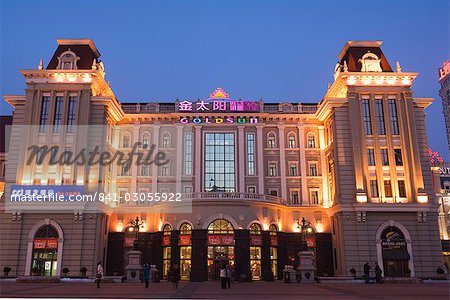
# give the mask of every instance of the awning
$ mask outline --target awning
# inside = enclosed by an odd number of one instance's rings
[[[393,249],[391,250],[383,250],[383,259],[386,260],[409,260],[410,258],[410,256],[407,250],[405,249]]]

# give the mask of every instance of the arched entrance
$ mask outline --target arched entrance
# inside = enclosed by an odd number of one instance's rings
[[[260,280],[262,275],[261,272],[261,256],[262,240],[261,231],[262,233],[261,225],[257,223],[252,223],[249,228],[250,232],[250,264],[251,270],[252,280]]]
[[[414,277],[414,267],[412,257],[411,240],[408,232],[404,226],[397,222],[391,221],[384,224],[377,230],[377,251],[378,263],[383,272],[383,277]]]
[[[29,235],[28,244],[25,275],[29,275],[33,274],[43,276],[60,276],[62,258],[63,242],[63,235],[61,227],[54,221],[47,219],[40,222],[36,223],[30,231]]]
[[[232,272],[234,268],[234,261],[235,257],[234,252],[234,229],[231,223],[225,219],[216,219],[209,224],[208,229],[208,253],[207,258],[208,278],[213,279],[219,279],[219,270],[221,266],[227,263],[229,264]]]
[[[189,280],[190,278],[191,267],[192,249],[191,237],[192,229],[192,225],[186,222],[181,224],[180,229],[179,241],[180,253],[180,275],[182,280]]]

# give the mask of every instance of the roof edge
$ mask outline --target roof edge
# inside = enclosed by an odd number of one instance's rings
[[[94,53],[99,57],[100,57],[100,53],[96,47],[92,39],[86,38],[82,39],[58,39],[56,40],[59,46],[60,45],[89,45],[89,46]]]
[[[348,40],[340,52],[338,56],[339,60],[343,60],[342,59],[347,51],[350,47],[381,47],[383,41],[378,40],[372,41],[356,41]]]

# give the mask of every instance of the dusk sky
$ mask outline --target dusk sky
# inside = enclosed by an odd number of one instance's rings
[[[99,50],[112,88],[121,102],[175,101],[177,97],[183,99],[205,98],[217,87],[222,87],[234,98],[257,100],[261,98],[268,102],[319,102],[325,94],[328,83],[333,81],[333,71],[338,54],[347,40],[384,40],[382,48],[392,67],[399,60],[403,71],[419,72],[413,87],[415,97],[432,97],[436,99],[427,110],[427,128],[430,146],[450,162],[450,155],[447,146],[441,100],[439,96],[438,69],[444,60],[450,60],[449,33],[449,21],[450,9],[448,0],[400,1],[385,0],[369,1],[169,1],[33,1],[1,0],[1,49],[0,94],[24,94],[24,80],[18,69],[36,69],[41,57],[46,67],[57,46],[56,38],[91,38]],[[1,115],[11,114],[11,107],[2,100],[0,105]]]

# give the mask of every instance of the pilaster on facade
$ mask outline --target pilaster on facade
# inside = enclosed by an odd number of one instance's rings
[[[284,130],[285,126],[283,125],[278,125],[278,131],[280,158],[279,168],[280,168],[281,191],[281,196],[286,202],[290,201],[288,199],[287,193],[286,176],[286,165],[285,144],[285,134]]]
[[[305,128],[303,123],[298,123],[297,127],[298,131],[299,141],[299,149],[300,157],[299,161],[300,167],[301,187],[302,203],[306,204],[309,203],[308,191],[307,184],[307,166],[305,148],[305,138],[306,140],[305,132]]]
[[[201,170],[202,166],[201,168],[202,162],[201,164],[202,142],[202,126],[197,125],[196,127],[195,125],[195,158],[194,162],[195,168],[194,173],[195,179],[195,183],[194,190],[196,193],[201,192],[201,177],[202,179]]]
[[[175,193],[183,193],[181,184],[183,169],[183,154],[184,150],[183,143],[183,128],[181,125],[177,125],[176,128],[176,163],[173,167],[173,171],[175,172]]]
[[[246,167],[245,146],[245,139],[244,132],[245,126],[238,126],[238,165],[237,163],[238,169],[238,180],[239,184],[238,188],[239,192],[244,193],[245,191],[245,173]]]
[[[256,138],[256,145],[257,155],[256,159],[257,163],[258,185],[258,193],[262,195],[263,194],[265,194],[264,180],[265,176],[264,171],[264,151],[263,130],[263,126],[261,125],[257,125],[256,127],[257,131]]]
[[[160,125],[153,125],[153,139],[155,148],[154,149],[154,153],[158,153],[159,149],[160,139]],[[158,192],[158,167],[156,164],[152,164],[152,188],[151,192],[154,193]]]

